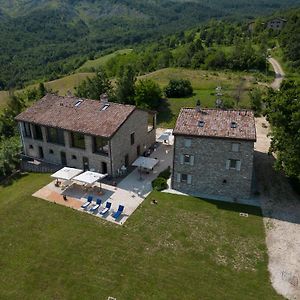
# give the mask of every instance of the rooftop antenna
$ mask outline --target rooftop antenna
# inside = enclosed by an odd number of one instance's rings
[[[200,112],[201,110],[201,103],[199,98],[196,103],[196,108],[195,108],[197,112]]]
[[[222,95],[223,97],[222,88],[220,85],[216,87],[216,99],[215,104],[216,108],[222,108],[223,106]]]

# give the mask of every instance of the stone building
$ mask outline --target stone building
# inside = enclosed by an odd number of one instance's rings
[[[180,113],[173,133],[175,137],[174,146],[173,171],[172,178],[172,188],[188,194],[217,199],[221,197],[233,199],[236,198],[240,199],[249,197],[251,192],[253,165],[254,143],[256,140],[255,119],[252,111],[244,110],[232,110],[189,108],[183,108]]]
[[[281,30],[287,21],[285,19],[279,18],[275,18],[270,20],[267,22],[267,28],[270,29],[277,30]]]
[[[117,175],[123,166],[127,167],[139,156],[155,142],[156,124],[156,113],[139,109],[131,105],[126,105],[103,101],[98,101],[67,96],[63,97],[52,94],[48,94],[32,106],[17,116],[23,147],[24,155],[33,158],[50,163],[84,169],[92,169],[101,173],[107,173],[113,176]]]

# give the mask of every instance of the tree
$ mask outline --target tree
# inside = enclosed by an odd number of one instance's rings
[[[156,109],[160,106],[162,96],[162,92],[158,84],[151,80],[147,79],[143,80],[139,80],[136,85],[135,94],[135,102],[138,107],[148,108],[152,109]]]
[[[276,160],[275,167],[278,169],[284,170],[287,176],[300,179],[300,100],[300,88],[295,82],[287,81],[282,84],[280,91],[276,91],[270,90],[266,99],[266,105],[267,103],[266,111],[267,119],[270,123],[272,127],[271,138],[271,151],[276,153]]]
[[[168,85],[165,89],[165,93],[167,97],[174,98],[184,97],[191,96],[193,93],[193,89],[190,81],[189,80],[185,80],[181,79],[179,80],[170,80],[169,84]]]
[[[119,103],[128,104],[134,104],[135,102],[134,98],[135,96],[135,89],[136,73],[132,66],[131,65],[127,65],[121,69],[117,83],[116,94],[116,98]]]
[[[21,146],[20,141],[18,136],[15,136],[8,139],[3,139],[0,144],[0,178],[3,177],[10,175],[19,165],[20,161],[20,159],[19,155],[21,150]]]
[[[102,69],[99,69],[95,77],[89,78],[81,83],[80,85],[75,88],[76,90],[75,94],[76,96],[90,99],[98,100],[100,99],[100,95],[106,93],[109,97],[110,101],[114,99],[114,96],[111,82],[107,76],[106,72]]]
[[[256,88],[255,88],[249,92],[249,94],[251,105],[251,109],[255,112],[255,116],[260,116],[262,111],[262,92],[260,89]]]

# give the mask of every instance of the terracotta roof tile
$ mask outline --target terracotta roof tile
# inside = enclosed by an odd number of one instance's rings
[[[135,109],[136,106],[119,104],[110,102],[106,110],[101,110],[104,104],[99,101],[87,99],[83,99],[72,97],[63,97],[52,94],[47,94],[47,95],[16,117],[16,121],[22,121],[52,127],[98,136],[109,137],[113,135],[126,120]],[[77,102],[79,105],[75,106]]]
[[[255,121],[253,112],[248,110],[232,110],[210,109],[202,109],[198,111],[194,108],[183,108],[180,112],[174,131],[174,135],[186,135],[217,138],[226,138],[256,141],[256,136]]]

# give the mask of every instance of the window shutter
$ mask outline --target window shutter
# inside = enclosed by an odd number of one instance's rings
[[[187,183],[190,184],[192,183],[192,175],[188,175],[187,178]]]
[[[241,169],[241,161],[240,160],[236,162],[236,168],[239,172]]]
[[[184,155],[182,153],[180,156],[180,164],[183,164],[184,162]]]
[[[179,173],[177,173],[177,182],[180,183],[181,181],[181,174]]]
[[[190,165],[193,166],[194,164],[194,155],[191,155],[190,158]]]
[[[230,160],[227,160],[226,163],[226,169],[229,170],[230,166]]]

